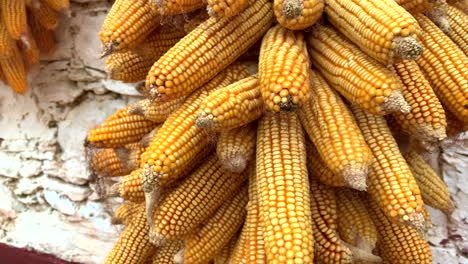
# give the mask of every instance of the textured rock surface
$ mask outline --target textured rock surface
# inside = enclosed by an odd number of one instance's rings
[[[85,263],[101,263],[117,238],[120,228],[110,225],[110,213],[118,201],[102,199],[101,192],[104,186],[92,182],[86,167],[82,142],[88,129],[101,122],[110,114],[136,98],[132,86],[105,79],[102,60],[98,58],[100,44],[97,35],[109,5],[108,1],[98,0],[73,0],[73,18],[63,20],[57,32],[61,47],[51,56],[43,57],[40,65],[29,77],[30,91],[24,96],[15,95],[6,87],[0,84],[0,159],[0,241],[19,247],[29,247],[59,256],[65,259]],[[431,210],[434,225],[427,237],[433,247],[434,263],[468,263],[462,255],[468,253],[468,183],[468,136],[463,140],[445,143],[442,155],[441,170],[452,191],[458,209],[448,218],[437,210]]]

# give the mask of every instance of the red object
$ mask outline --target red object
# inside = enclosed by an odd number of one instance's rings
[[[4,244],[0,243],[0,264],[80,264],[75,262],[69,262],[58,258],[52,255],[39,252],[23,248],[17,248]]]

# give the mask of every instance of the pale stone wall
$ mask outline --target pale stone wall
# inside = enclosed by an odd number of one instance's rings
[[[103,187],[92,182],[85,163],[83,141],[87,130],[102,121],[117,109],[138,98],[127,94],[133,94],[131,86],[108,80],[103,70],[103,60],[98,58],[100,44],[97,34],[110,4],[101,0],[73,0],[73,18],[63,18],[57,34],[61,46],[52,56],[42,57],[40,65],[29,76],[30,90],[23,96],[13,94],[8,87],[0,84],[0,241],[19,247],[29,247],[56,255],[65,259],[85,263],[101,263],[115,241],[121,228],[110,225],[110,213],[118,201],[101,199],[100,192]],[[467,225],[468,213],[468,139],[452,144],[446,144],[446,152],[442,155],[444,163],[442,169],[453,193],[458,208],[449,220],[437,210],[431,210],[435,224],[428,237],[432,244],[436,263],[468,263],[467,259],[459,256],[468,251],[468,229]],[[445,246],[440,243],[449,237]]]

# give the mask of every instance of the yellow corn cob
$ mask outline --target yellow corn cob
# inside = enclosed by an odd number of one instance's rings
[[[88,131],[87,139],[86,143],[98,147],[116,147],[135,142],[141,139],[144,135],[152,130],[156,127],[156,123],[145,119],[146,118],[136,115],[131,115],[127,113],[129,106],[119,110],[110,116],[103,124],[99,125],[95,128]]]
[[[368,177],[368,191],[373,199],[375,200],[386,215],[398,221],[409,224],[417,228],[422,228],[424,223],[421,213],[423,203],[418,186],[410,169],[406,163],[399,150],[398,146],[389,129],[384,118],[379,116],[366,113],[356,106],[352,106],[352,110],[359,126],[374,156],[374,161],[370,169]]]
[[[179,186],[166,197],[150,217],[154,220],[154,226],[151,232],[151,240],[160,245],[166,239],[170,239],[179,238],[192,232],[199,224],[216,211],[218,207],[231,197],[246,178],[246,173],[239,174],[229,173],[223,171],[216,155],[213,155],[186,178],[182,182]]]
[[[212,129],[216,131],[226,131],[249,123],[259,118],[263,111],[263,103],[260,92],[260,85],[257,76],[253,76],[246,78],[211,93],[208,97],[204,99],[200,106],[195,122],[198,127]]]
[[[41,1],[37,1],[38,5],[33,5],[31,9],[30,9],[39,23],[41,25],[45,28],[49,30],[55,29],[58,25],[58,17],[54,10],[47,5],[46,5]]]
[[[188,238],[185,244],[184,255],[184,264],[200,264],[208,262],[225,245],[229,242],[230,238],[234,235],[241,226],[244,220],[246,213],[245,207],[248,201],[247,186],[243,186],[240,190],[238,188],[238,193],[229,201],[220,206],[218,210],[206,222],[201,228],[200,231]]]
[[[447,17],[451,30],[446,33],[457,46],[464,52],[467,57],[468,55],[468,29],[465,27],[468,23],[468,14],[464,13],[458,8],[452,6],[448,6],[448,17]]]
[[[228,171],[238,173],[243,171],[246,167],[248,162],[252,160],[255,152],[256,136],[256,126],[253,122],[245,126],[222,132],[217,143],[217,154],[224,169]]]
[[[304,263],[312,263],[314,253],[313,238],[311,226],[311,214],[309,206],[309,188],[306,165],[306,156],[303,131],[296,113],[266,113],[259,122],[257,133],[256,167],[258,184],[259,208],[264,224],[263,232],[265,244],[265,251],[268,263],[289,263],[298,260]]]
[[[158,59],[184,36],[185,32],[172,26],[162,26],[150,34],[139,46],[129,50],[125,50],[114,53],[106,60],[106,69],[111,79],[124,81],[125,82],[137,82],[145,79],[146,75],[155,61]]]
[[[447,124],[444,111],[440,102],[416,62],[407,60],[393,65],[393,69],[399,77],[402,83],[402,92],[411,109],[410,113],[392,113],[399,125],[406,131],[412,135],[428,141],[434,141],[441,140],[446,137],[445,128]]]
[[[403,264],[411,263],[426,264],[432,264],[432,256],[429,246],[423,237],[420,236],[416,230],[408,226],[391,222],[374,201],[367,203],[370,204],[369,212],[374,222],[379,234],[379,252],[383,260],[388,262],[384,262],[382,263]]]
[[[228,264],[229,262],[228,263],[229,256],[230,256],[239,237],[238,234],[234,234],[236,235],[233,235],[227,244],[217,253],[216,254],[213,259],[214,264]]]
[[[368,212],[364,203],[357,192],[349,189],[341,188],[339,189],[335,189],[338,213],[338,232],[341,238],[346,242],[352,245],[370,252],[374,249],[377,241],[377,230]]]
[[[283,111],[290,111],[302,104],[308,99],[310,87],[311,79],[309,72],[310,65],[309,60],[306,43],[302,32],[294,32],[277,25],[269,30],[263,38],[260,51],[259,68],[259,77],[262,97],[267,107],[271,110],[276,112]]]
[[[149,99],[145,99],[138,102],[129,107],[128,112],[129,114],[141,116],[148,120],[158,123],[163,122],[175,111],[181,107],[185,100],[185,97],[181,97],[167,102],[153,102]]]
[[[177,253],[177,252],[181,250],[184,244],[182,240],[173,240],[169,241],[165,244],[157,249],[155,254],[153,255],[151,264],[176,264],[175,260],[174,262],[174,257]]]
[[[131,264],[142,263],[151,254],[154,249],[154,247],[149,241],[148,237],[149,227],[146,221],[145,209],[143,205],[139,205],[139,208],[137,212],[123,232],[111,251],[106,258],[105,264],[111,264],[120,263]]]
[[[294,30],[301,30],[311,26],[321,17],[323,11],[324,5],[324,0],[274,0],[274,9],[276,18],[281,25],[289,29]]]
[[[141,204],[130,202],[125,202],[119,206],[115,212],[113,217],[112,220],[114,223],[122,224],[126,226],[130,223],[131,223],[133,218],[138,214],[138,212],[141,208]]]
[[[131,172],[126,170],[125,171],[125,166],[122,160],[117,153],[115,149],[106,149],[98,152],[93,155],[90,162],[90,166],[93,172],[98,175],[106,177],[112,177],[121,176]]]
[[[461,0],[459,1],[448,1],[449,4],[459,9],[466,14],[468,14],[468,0]]]
[[[103,46],[103,50],[101,56],[105,56],[115,51],[134,47],[141,43],[160,23],[160,16],[155,11],[151,9],[148,0],[116,0],[104,21],[102,29],[99,33]]]
[[[56,39],[53,31],[47,29],[40,24],[37,18],[32,12],[28,12],[29,25],[33,36],[40,51],[45,53],[46,54],[50,54],[54,52],[56,48]]]
[[[455,209],[450,197],[450,193],[447,186],[443,181],[430,166],[430,165],[426,163],[420,155],[413,150],[409,150],[404,156],[410,167],[418,185],[421,191],[421,194],[425,204],[437,209],[441,210],[449,215]]]
[[[245,9],[248,5],[248,0],[233,0],[235,1],[229,0],[207,0],[208,6],[207,8],[209,16],[222,18],[223,17],[231,17],[236,15]]]
[[[10,35],[0,16],[0,58],[5,57],[10,57],[15,55],[15,50],[16,44],[14,40]]]
[[[447,128],[446,132],[448,137],[455,137],[461,133],[465,131],[468,131],[468,124],[464,124],[459,120],[449,111],[445,109],[445,111],[447,122]]]
[[[141,169],[137,169],[133,171],[128,175],[124,176],[120,182],[113,186],[110,191],[112,193],[117,192],[119,196],[126,200],[138,203],[145,201],[145,194],[141,186],[142,184]]]
[[[268,0],[249,0],[250,6],[234,18],[225,18],[219,19],[211,18],[201,24],[175,45],[153,65],[146,79],[146,87],[151,89],[151,95],[152,99],[160,98],[164,100],[176,98],[189,94],[194,90],[200,87],[224,68],[228,66],[258,40],[270,26],[273,20],[272,7]]]
[[[326,0],[325,11],[327,18],[337,29],[358,46],[365,53],[382,63],[387,64],[391,64],[400,59],[414,59],[420,55],[422,51],[422,47],[418,41],[421,35],[421,31],[416,20],[402,7],[397,4],[394,0]]]
[[[2,0],[0,3],[1,19],[6,27],[9,33],[12,38],[17,40],[21,38],[23,34],[25,34],[27,30],[27,18],[26,11],[25,2],[21,0]]]
[[[20,41],[19,40],[18,45],[20,48],[25,66],[28,69],[33,65],[37,64],[39,61],[40,52],[36,42],[33,37],[30,31],[27,31],[25,35],[25,41]]]
[[[398,79],[392,72],[376,61],[366,55],[358,48],[329,26],[316,26],[312,32],[308,37],[309,51],[310,57],[314,64],[322,74],[330,85],[350,101],[355,104],[357,104],[366,111],[375,114],[382,115],[394,112],[408,112],[410,108],[401,94]]]
[[[69,16],[71,11],[70,8],[70,1],[68,0],[42,0],[43,2],[51,8],[58,12],[60,12]]]
[[[468,57],[446,36],[427,18],[422,15],[415,15],[416,18],[424,31],[422,42],[424,47],[424,51],[421,56],[417,59],[417,63],[431,84],[437,96],[446,107],[460,120],[465,123],[468,123],[468,70]]]
[[[147,0],[149,5],[153,10],[155,12],[162,15],[174,15],[186,13],[193,11],[200,8],[204,6],[205,4],[203,0]]]
[[[411,13],[419,13],[427,11],[435,6],[437,1],[431,0],[395,0],[397,3]]]
[[[351,113],[337,93],[329,87],[327,83],[319,73],[311,72],[311,75],[314,81],[314,85],[311,89],[310,98],[299,111],[299,117],[304,128],[315,145],[322,159],[330,170],[336,175],[355,188],[359,190],[365,190],[368,167],[372,161],[372,155],[369,148],[366,143],[362,134]]]
[[[145,152],[142,154],[140,167],[144,168],[143,189],[147,192],[151,192],[154,185],[164,185],[173,181],[180,177],[181,172],[205,149],[209,141],[208,131],[197,127],[194,122],[196,114],[200,104],[209,92],[225,86],[236,80],[240,77],[245,77],[247,73],[245,66],[235,63],[219,74],[200,89],[194,92],[177,111],[170,115],[161,128]]]
[[[0,58],[0,67],[1,67],[6,80],[8,84],[13,90],[15,92],[21,94],[25,93],[27,90],[27,78],[25,66],[20,52],[16,44],[14,44],[13,51],[15,55],[7,57]]]

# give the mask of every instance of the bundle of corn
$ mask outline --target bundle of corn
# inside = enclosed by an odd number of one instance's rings
[[[267,0],[208,0],[207,13],[202,8],[206,2],[201,0],[117,0],[105,21],[101,35],[105,54],[113,53],[106,63],[112,78],[130,82],[146,79],[137,89],[147,98],[118,111],[103,124],[89,131],[86,144],[90,148],[104,148],[91,157],[91,168],[102,177],[124,176],[108,193],[129,200],[116,212],[116,219],[128,226],[105,263],[291,263],[411,263],[428,264],[432,262],[429,247],[421,234],[427,229],[430,218],[423,206],[424,202],[449,214],[453,208],[447,186],[420,156],[421,149],[412,144],[406,147],[409,151],[402,154],[392,132],[395,126],[428,145],[436,145],[446,137],[446,128],[450,136],[463,131],[468,121],[468,58],[460,48],[467,36],[466,28],[460,26],[466,14],[451,5],[446,18],[455,29],[447,36],[422,13],[447,5],[429,0],[277,0],[273,3]],[[387,122],[383,116],[391,114],[395,122]],[[258,74],[251,69],[258,64]],[[160,25],[162,20],[174,22]]]
[[[14,92],[22,94],[27,91],[27,73],[31,67],[39,62],[40,53],[49,54],[55,50],[56,41],[53,30],[58,26],[59,18],[57,13],[62,13],[68,16],[71,14],[69,0],[2,0],[0,3],[0,81],[4,82],[11,87]]]

